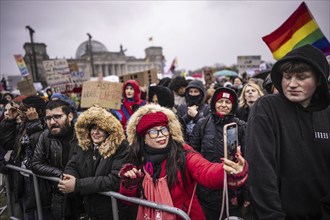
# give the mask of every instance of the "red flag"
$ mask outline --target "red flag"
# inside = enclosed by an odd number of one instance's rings
[[[168,71],[169,72],[170,72],[174,73],[175,71],[175,69],[177,65],[177,58],[174,58],[170,67]]]

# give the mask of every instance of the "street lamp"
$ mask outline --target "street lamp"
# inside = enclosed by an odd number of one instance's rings
[[[26,27],[29,31],[31,43],[33,59],[34,68],[34,72],[31,68],[32,73],[32,77],[34,82],[39,82],[38,71],[37,63],[36,58],[35,48],[34,46],[33,35],[35,32],[31,27],[27,25]]]
[[[89,33],[87,33],[89,40],[89,47],[90,57],[92,72],[92,76],[95,77],[94,63],[93,60],[92,45],[91,41],[92,37]]]

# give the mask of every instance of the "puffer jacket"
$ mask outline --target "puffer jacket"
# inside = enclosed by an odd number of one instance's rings
[[[136,113],[132,115],[127,127],[127,139],[130,144],[136,143],[138,142],[137,127],[143,115],[151,113],[160,112],[164,113],[167,117],[167,127],[169,128],[171,140],[185,151],[185,156],[186,164],[183,169],[185,173],[186,181],[183,180],[182,170],[177,172],[177,181],[173,186],[169,188],[173,204],[177,208],[187,211],[192,197],[194,188],[196,183],[212,189],[223,189],[224,175],[223,163],[212,163],[203,158],[202,155],[192,149],[189,145],[184,143],[180,124],[175,114],[167,108],[152,104],[148,104],[148,105],[141,107]],[[192,202],[191,211],[189,215],[192,219],[200,220],[205,219],[204,214],[196,195],[195,193]],[[141,185],[134,185],[136,186],[126,188],[122,182],[120,189],[120,192],[128,196],[138,196],[137,193],[141,191]],[[168,175],[167,170],[174,164],[168,164],[166,167],[166,157],[162,163],[159,178]],[[136,154],[144,157],[143,153],[140,154],[141,150]],[[142,164],[133,164],[137,166],[145,166]],[[142,158],[136,158],[139,160]]]
[[[81,194],[84,198],[84,205],[86,213],[90,219],[112,219],[111,197],[98,194],[98,192],[115,191],[119,192],[119,178],[118,174],[122,166],[126,163],[125,159],[128,153],[128,144],[122,127],[119,121],[110,113],[100,107],[91,107],[80,115],[75,125],[79,146],[78,152],[72,158],[67,165],[64,172],[76,177],[76,182],[74,192]],[[94,124],[96,125],[109,134],[109,135],[96,151],[94,150],[94,146],[90,137],[90,127]],[[125,219],[129,212],[123,210],[122,204],[118,201],[120,219]]]
[[[223,188],[224,175],[223,168],[223,164],[217,163],[210,163],[188,145],[184,145],[184,149],[187,151],[186,158],[186,182],[184,183],[182,178],[182,174],[178,171],[178,181],[170,190],[171,195],[174,207],[178,208],[186,212],[188,211],[190,202],[192,202],[191,211],[189,215],[192,220],[204,220],[205,218],[204,214],[196,194],[192,197],[195,184],[198,183],[204,186],[209,187],[214,189],[218,189]],[[121,185],[120,191],[123,195],[130,196],[136,196],[139,190],[137,187],[133,188],[126,188],[122,183]],[[161,168],[160,177],[166,176],[166,159],[162,164]],[[180,219],[177,215],[177,219]]]
[[[244,151],[245,128],[246,126],[245,122],[235,117],[230,117],[223,119],[215,114],[211,114],[210,116],[202,119],[195,125],[193,132],[190,139],[190,143],[193,148],[197,151],[201,153],[204,158],[211,162],[221,162],[220,159],[224,157],[223,134],[223,126],[228,123],[235,122],[238,124],[238,140],[241,147],[242,151]],[[221,207],[222,195],[222,190],[216,189],[212,189],[205,187],[199,185],[197,189],[197,194],[200,201],[202,205],[215,210],[220,211],[219,207]],[[229,199],[233,198],[237,198],[239,203],[243,203],[243,196],[245,197],[247,192],[244,187],[239,188],[234,190],[229,190]]]
[[[197,151],[201,153],[204,158],[211,162],[221,162],[220,159],[224,157],[223,129],[225,124],[236,122],[238,126],[238,143],[241,147],[242,152],[244,155],[245,139],[245,131],[246,123],[234,116],[238,106],[236,93],[228,88],[221,88],[216,90],[211,100],[211,115],[202,119],[196,124],[194,128],[190,139],[190,143],[193,148]],[[219,212],[220,210],[222,199],[222,190],[216,190],[204,187],[199,185],[197,189],[197,194],[202,205],[209,208]],[[235,101],[230,114],[223,117],[223,118],[216,114],[215,103],[216,105],[215,97],[222,91],[230,92],[233,97]],[[243,189],[245,186],[243,188],[239,188],[234,190],[229,190],[229,195],[230,199],[235,197],[238,198],[238,202],[242,203],[244,190]],[[235,209],[235,206],[230,207]]]

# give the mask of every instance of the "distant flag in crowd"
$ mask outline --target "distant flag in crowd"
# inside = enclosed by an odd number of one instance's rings
[[[175,68],[178,66],[177,58],[174,58],[168,71],[169,72],[174,73],[175,72]]]
[[[19,54],[18,55],[14,55],[15,60],[17,64],[22,76],[24,77],[29,75],[28,69],[24,60],[23,56]]]
[[[320,29],[313,16],[304,1],[296,10],[280,27],[270,34],[262,38],[272,52],[274,58],[277,60],[285,56],[289,52],[294,49],[302,46],[308,44],[310,44],[322,50],[325,56],[330,55],[330,44]]]

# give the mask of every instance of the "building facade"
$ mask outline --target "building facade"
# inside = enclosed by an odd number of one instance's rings
[[[152,69],[156,69],[158,74],[164,72],[163,68],[165,64],[165,57],[163,56],[162,47],[149,47],[145,49],[145,58],[137,58],[133,56],[127,56],[121,44],[118,52],[111,52],[100,42],[93,40],[90,41],[86,41],[80,44],[76,51],[75,58],[67,59],[69,64],[77,64],[79,70],[93,77],[96,77],[100,75],[105,76],[111,75],[122,76]],[[33,63],[32,47],[31,43],[25,43],[24,46],[25,54],[24,58],[30,73],[32,73],[34,81],[40,81],[46,87],[46,81],[45,72],[41,61],[53,59],[48,57],[46,49],[47,46],[43,43],[34,43],[38,71],[36,76]],[[91,48],[89,43],[89,42],[91,42]],[[92,64],[94,68],[93,71]]]

